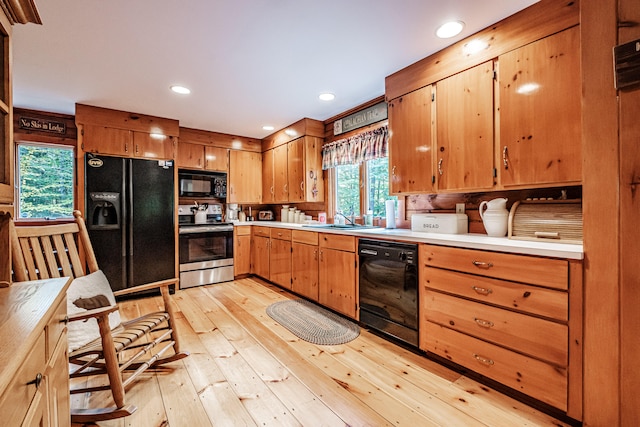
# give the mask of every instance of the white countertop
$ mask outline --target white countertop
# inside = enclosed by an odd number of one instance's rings
[[[473,249],[485,250],[560,258],[582,260],[584,256],[583,245],[551,242],[546,242],[510,239],[506,237],[490,237],[484,234],[445,234],[418,232],[407,229],[366,228],[362,229],[353,229],[322,227],[311,227],[305,224],[287,223],[272,221],[261,221],[247,222],[233,221],[234,225],[254,225],[279,228],[299,229],[309,231],[350,235],[366,238],[374,238],[387,239],[406,242],[423,243]]]

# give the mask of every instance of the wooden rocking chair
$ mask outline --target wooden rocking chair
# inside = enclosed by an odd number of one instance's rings
[[[69,322],[84,322],[88,319],[96,319],[100,336],[80,348],[69,351],[70,378],[107,374],[109,385],[70,389],[72,394],[110,389],[115,406],[95,409],[71,409],[71,420],[75,423],[86,423],[117,418],[130,415],[138,408],[125,402],[125,390],[146,369],[186,357],[189,353],[180,351],[179,340],[175,329],[174,312],[168,286],[177,283],[177,278],[114,292],[110,298],[113,303],[100,308],[90,309],[79,314],[69,315]],[[36,280],[54,277],[65,277],[80,278],[95,273],[99,270],[84,221],[79,211],[74,211],[75,223],[41,226],[16,226],[11,223],[11,241],[14,277],[16,281]],[[154,288],[160,288],[165,311],[151,313],[130,321],[121,323],[115,328],[110,328],[109,315],[119,309],[113,297]],[[173,351],[165,355],[172,347]],[[88,266],[85,270],[83,262]]]

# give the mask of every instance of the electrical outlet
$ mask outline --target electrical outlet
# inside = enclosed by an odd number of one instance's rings
[[[465,212],[465,204],[463,203],[457,203],[456,206],[456,213],[460,214],[464,214]]]

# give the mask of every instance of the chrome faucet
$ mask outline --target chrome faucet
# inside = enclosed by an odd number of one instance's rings
[[[350,225],[355,226],[356,224],[354,220],[354,216],[352,213],[351,217],[348,217],[341,212],[336,212],[335,215],[339,215],[343,217],[347,221],[348,221]]]

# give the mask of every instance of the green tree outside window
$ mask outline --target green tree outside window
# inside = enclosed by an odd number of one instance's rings
[[[18,218],[39,218],[52,219],[72,216],[73,203],[74,156],[72,147],[66,147],[30,144],[19,144],[18,149]]]

